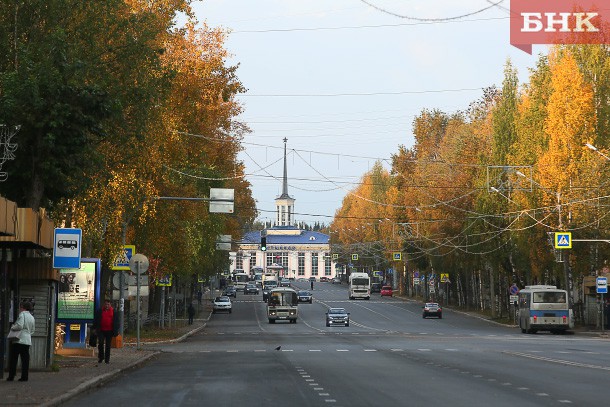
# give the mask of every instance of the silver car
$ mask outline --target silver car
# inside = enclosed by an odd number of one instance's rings
[[[349,314],[344,308],[329,308],[326,314],[326,326],[329,327],[333,325],[342,325],[348,327],[350,323],[350,319]]]
[[[229,313],[232,313],[232,304],[230,299],[226,296],[219,296],[221,297],[216,297],[213,303],[213,313],[216,313],[221,311],[225,311]]]

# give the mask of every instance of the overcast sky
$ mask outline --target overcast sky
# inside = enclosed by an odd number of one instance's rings
[[[532,57],[509,44],[508,0],[495,6],[486,0],[209,0],[192,3],[198,19],[213,27],[222,26],[232,31],[225,45],[232,56],[228,63],[240,65],[237,74],[249,92],[240,97],[246,111],[240,118],[254,130],[244,141],[245,151],[239,157],[244,161],[261,219],[273,219],[274,200],[281,192],[283,137],[288,139],[288,161],[289,193],[295,200],[296,220],[330,223],[345,196],[377,159],[383,160],[387,169],[399,145],[413,146],[412,119],[425,108],[437,108],[447,112],[466,109],[470,103],[482,95],[482,88],[494,85],[501,87],[504,65],[509,57],[518,70],[521,82],[528,80],[528,69],[534,66],[538,53],[547,53],[547,46],[534,46]]]

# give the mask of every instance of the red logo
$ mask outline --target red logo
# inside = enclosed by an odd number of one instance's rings
[[[511,0],[510,35],[510,41],[512,45],[530,54],[532,53],[532,44],[610,44],[609,30],[610,16],[610,7],[606,4],[608,0]]]

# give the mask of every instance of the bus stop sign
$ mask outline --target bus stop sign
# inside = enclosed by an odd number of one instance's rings
[[[597,277],[596,282],[597,293],[602,294],[606,294],[607,292],[607,278],[605,277]]]

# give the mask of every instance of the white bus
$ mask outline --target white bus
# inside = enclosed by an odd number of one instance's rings
[[[282,287],[272,289],[269,293],[269,297],[267,303],[267,314],[269,323],[274,323],[278,320],[287,320],[291,323],[296,323],[298,315],[298,297],[296,291],[290,288]]]
[[[357,272],[351,272],[349,279],[349,299],[353,300],[357,298],[364,298],[368,301],[370,298],[370,287],[371,289],[370,278],[367,273]]]
[[[234,287],[239,291],[243,291],[245,286],[249,281],[249,275],[242,270],[236,270],[236,271],[233,275],[232,281],[233,280]]]
[[[518,298],[519,325],[522,333],[535,333],[540,330],[547,330],[554,334],[564,332],[573,326],[571,315],[571,311],[569,308],[567,291],[559,289],[555,286],[541,285],[533,285],[519,291]]]

